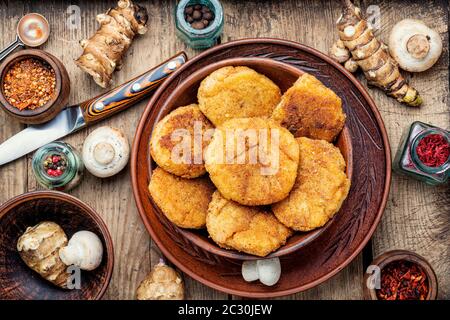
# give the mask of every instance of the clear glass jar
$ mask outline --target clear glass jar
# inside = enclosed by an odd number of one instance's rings
[[[416,179],[427,183],[431,185],[437,185],[446,183],[450,176],[450,155],[447,159],[440,167],[431,167],[424,164],[420,159],[416,151],[418,145],[423,138],[431,134],[438,134],[444,137],[450,145],[450,132],[440,128],[426,124],[422,122],[416,121],[405,131],[403,135],[393,163],[393,168],[396,172],[410,176]]]
[[[37,150],[32,159],[32,168],[37,181],[42,186],[48,189],[52,189],[60,191],[68,191],[74,188],[80,183],[84,170],[84,166],[79,154],[75,151],[73,147],[66,143],[57,141],[46,145]],[[46,159],[55,155],[61,157],[65,163],[65,168],[61,175],[57,176],[49,175],[45,166]]]
[[[218,37],[222,34],[224,21],[223,7],[218,0],[181,0],[177,5],[175,11],[176,28],[178,37],[182,39],[187,45],[194,49],[205,49],[211,47],[217,43]],[[206,28],[202,29],[194,29],[185,19],[185,8],[192,5],[205,5],[213,12],[214,18]]]

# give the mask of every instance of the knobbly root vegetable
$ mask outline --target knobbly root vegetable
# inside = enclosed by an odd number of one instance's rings
[[[96,269],[101,264],[103,253],[103,246],[99,237],[95,234],[89,231],[77,231],[71,238],[66,246],[62,247],[59,251],[59,257],[66,266],[73,265],[79,267],[80,269],[90,271]]]
[[[330,57],[337,62],[344,65],[345,69],[352,73],[355,73],[358,69],[359,67],[355,60],[351,57],[350,51],[346,48],[342,40],[338,39],[333,45],[330,49],[329,54]]]
[[[279,258],[273,258],[271,259],[265,259],[248,261],[244,261],[242,265],[242,275],[245,281],[250,282],[258,280],[262,283],[267,286],[272,286],[276,284],[280,278],[281,274],[281,266]]]
[[[359,66],[356,61],[352,58],[351,58],[345,62],[344,65],[345,69],[352,73],[355,73],[359,68]]]
[[[423,102],[417,90],[410,86],[405,79],[400,73],[397,62],[390,55],[387,46],[380,41],[375,37],[371,28],[363,17],[360,9],[354,6],[350,0],[342,0],[344,5],[342,14],[337,23],[337,27],[340,39],[344,45],[350,52],[354,60],[363,71],[369,85],[375,86],[383,90],[390,96],[410,106],[420,106]]]
[[[35,226],[27,228],[24,234],[18,240],[17,245],[17,249],[22,259],[28,267],[40,274],[45,279],[62,288],[66,288],[69,275],[66,271],[67,267],[62,261],[59,256],[59,249],[67,245],[68,241],[65,233],[61,227],[55,223],[51,222],[41,222]]]
[[[178,273],[172,268],[166,265],[162,259],[160,261],[140,284],[136,293],[137,300],[184,300],[184,286],[183,281]]]
[[[104,14],[99,14],[96,18],[100,25],[96,33],[88,40],[81,40],[80,44],[84,50],[83,53],[75,62],[80,68],[92,76],[95,82],[99,85],[104,88],[111,84],[111,77],[114,70],[121,68],[123,56],[131,45],[134,38],[137,34],[144,34],[147,30],[148,13],[145,8],[135,4],[130,0],[119,0],[116,8],[111,8]]]
[[[350,52],[345,46],[341,39],[334,42],[334,43],[330,49],[329,53],[330,57],[334,59],[337,62],[342,64],[349,60],[351,56],[350,57]]]
[[[440,36],[436,31],[429,28],[421,20],[406,19],[397,23],[392,29],[389,40],[389,47],[391,55],[399,64],[400,68],[412,72],[422,72],[432,67],[438,60],[442,52],[442,41]]]

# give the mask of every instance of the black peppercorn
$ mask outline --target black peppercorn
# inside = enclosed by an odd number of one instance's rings
[[[202,18],[207,20],[210,21],[213,19],[213,16],[211,12],[208,12],[204,13]]]
[[[193,19],[196,20],[200,20],[202,17],[202,15],[201,11],[197,10],[194,10],[193,14],[192,15]]]
[[[197,21],[191,24],[191,26],[195,29],[201,29],[205,28],[204,24],[200,21]]]
[[[209,25],[214,19],[214,14],[208,6],[199,4],[191,5],[186,7],[184,11],[184,15],[185,21],[189,23],[193,29],[203,29],[209,26]]]
[[[187,6],[185,9],[184,13],[187,15],[191,15],[193,13],[193,9],[194,10],[192,6]]]

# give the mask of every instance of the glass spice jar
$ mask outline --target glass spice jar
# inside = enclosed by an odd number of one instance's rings
[[[194,49],[205,49],[211,47],[216,44],[219,37],[222,33],[223,29],[224,19],[223,9],[221,3],[217,0],[180,0],[176,7],[175,12],[176,28],[178,37],[182,39],[187,45]],[[192,20],[192,13],[187,13],[196,6],[196,5],[203,8],[198,10],[201,12],[206,9],[208,13],[201,13],[204,15],[206,14],[212,16],[211,20],[204,19],[199,15],[198,20],[194,20],[188,23],[187,19]],[[205,22],[205,26],[198,27],[196,24],[201,23],[203,20]]]
[[[64,142],[56,141],[46,145],[37,150],[32,159],[32,168],[37,181],[42,186],[48,189],[52,189],[60,191],[69,191],[79,184],[84,171],[84,165],[79,155],[72,146]]]
[[[417,121],[416,120],[403,135],[393,163],[393,167],[394,171],[407,175],[431,185],[438,185],[446,183],[450,176],[450,132],[446,130]]]

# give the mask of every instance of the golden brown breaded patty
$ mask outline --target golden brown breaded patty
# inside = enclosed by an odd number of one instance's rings
[[[295,82],[293,86],[286,91],[282,97],[280,102],[275,109],[273,114],[272,119],[293,133],[295,137],[308,137],[314,139],[320,139],[332,142],[340,132],[344,125],[346,117],[343,111],[341,99],[330,89],[313,76],[308,74],[304,74]]]
[[[349,191],[350,186],[350,182],[345,173],[345,161],[339,149],[330,143],[323,140],[314,140],[302,137],[297,139],[300,149],[300,161],[298,171],[297,179],[294,187],[287,198],[280,202],[272,205],[272,209],[275,215],[281,223],[295,230],[302,231],[308,231],[323,226],[339,210]]]
[[[265,205],[280,201],[288,195],[294,184],[297,173],[299,154],[298,144],[292,134],[272,121],[260,118],[237,118],[227,121],[217,128],[211,141],[205,153],[205,166],[210,175],[211,179],[224,197],[244,205]]]
[[[277,85],[264,75],[258,73],[252,69],[242,66],[228,66],[219,69],[213,72],[201,82],[198,92],[198,98],[200,109],[216,127],[228,119],[246,117],[270,117],[275,107],[279,103],[281,96],[281,92]]]
[[[196,122],[200,124],[203,131],[214,128],[209,121],[202,113],[195,103],[190,105],[176,108],[162,119],[156,126],[152,133],[150,144],[150,153],[155,162],[163,169],[171,173],[184,178],[195,178],[207,172],[204,167],[203,154],[202,150],[205,149],[209,141],[197,135],[196,139],[194,135],[194,125]],[[188,147],[184,148],[180,147],[181,141],[186,141]],[[185,140],[184,133],[187,134],[189,140]],[[177,132],[183,134],[182,136],[177,136]],[[177,156],[173,156],[172,151]],[[183,128],[187,131],[182,132]],[[196,148],[193,147],[196,143]]]
[[[215,188],[207,177],[202,177],[194,179],[184,179],[169,173],[158,167],[152,173],[151,180],[149,186],[149,191],[154,201],[169,220],[179,227],[197,229],[204,228],[206,221],[206,217],[208,206]]]
[[[220,246],[228,249],[232,249],[259,256],[265,256],[284,245],[287,239],[292,233],[292,231],[279,222],[270,211],[266,211],[260,207],[249,207],[240,205],[235,202],[225,199],[217,190],[213,195],[212,200],[209,205],[206,221],[207,229],[212,239]]]

